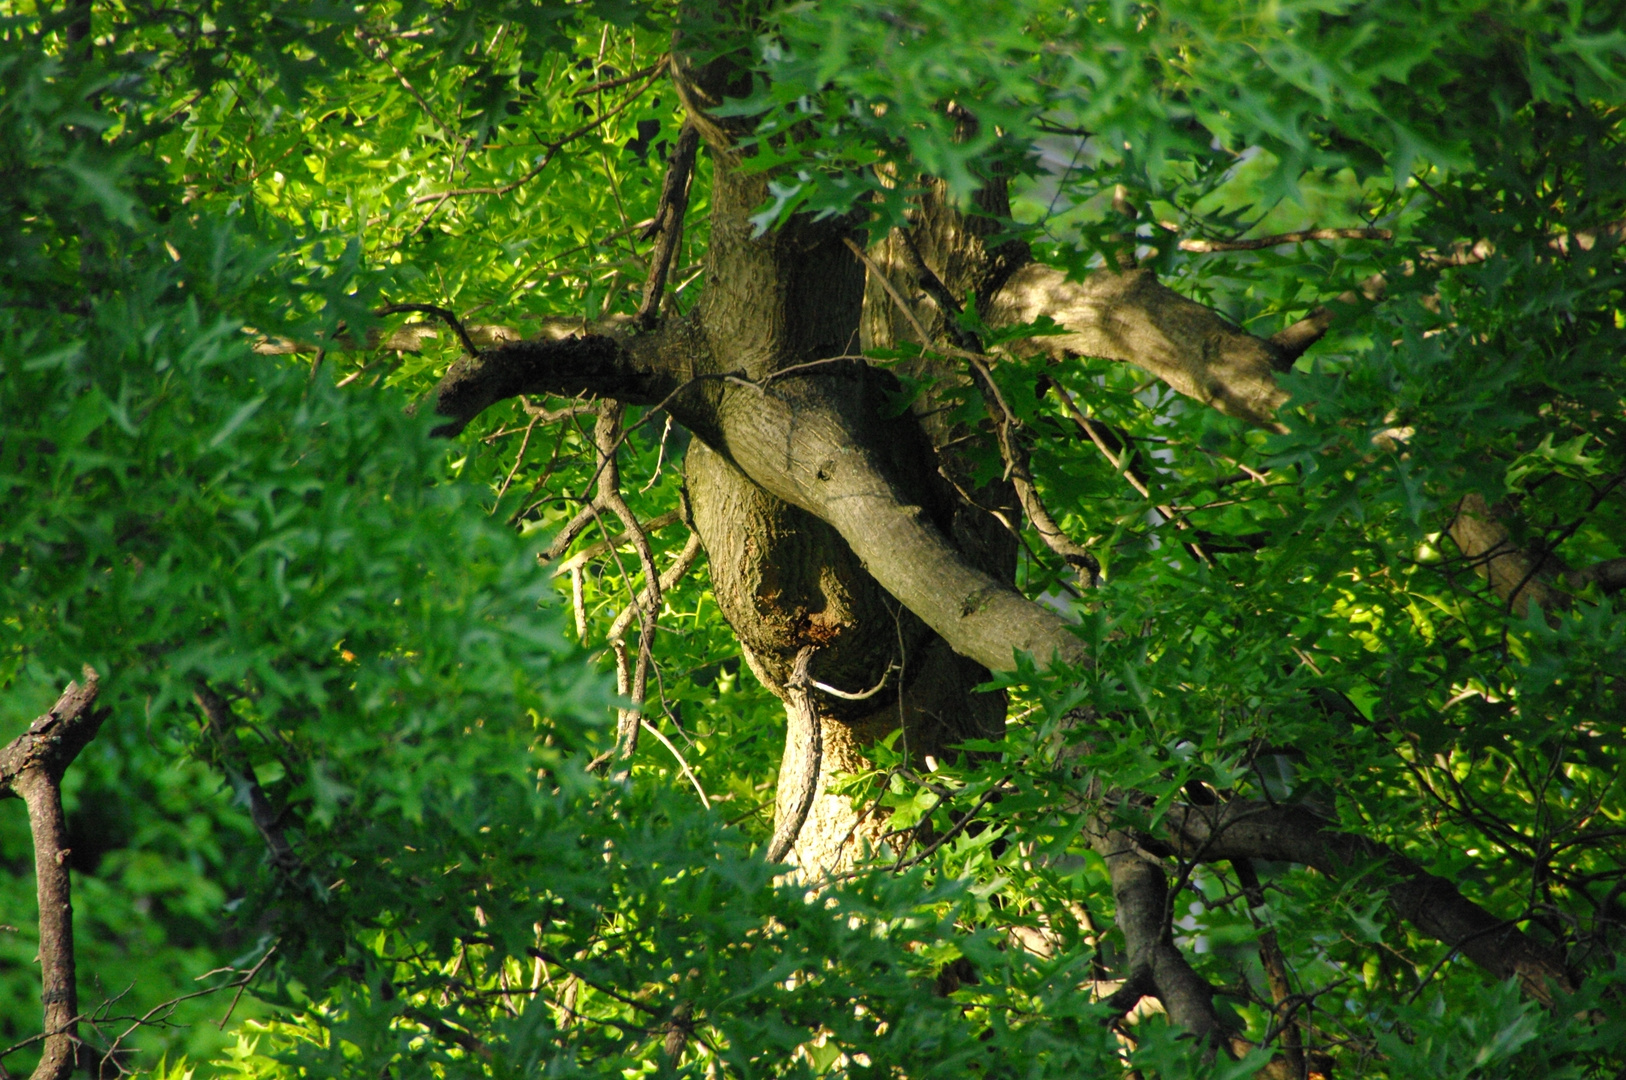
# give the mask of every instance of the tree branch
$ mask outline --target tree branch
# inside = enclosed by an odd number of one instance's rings
[[[418,303],[386,304],[372,312],[379,317],[401,313],[412,313],[431,314],[443,320],[451,327],[466,351],[471,356],[478,356],[481,350],[476,346],[464,324],[451,310],[437,305]]]
[[[1125,939],[1127,954],[1126,986],[1146,987],[1162,1002],[1170,1020],[1207,1044],[1211,1055],[1216,1048],[1229,1046],[1230,1033],[1213,1007],[1213,988],[1194,971],[1172,939],[1167,881],[1164,868],[1144,853],[1127,832],[1098,825],[1091,829],[1092,848],[1104,859],[1110,876],[1116,908],[1116,921]]]
[[[641,304],[636,317],[638,326],[650,330],[658,319],[660,305],[670,267],[681,242],[699,140],[698,131],[692,122],[685,122],[679,132],[671,157],[654,219],[644,234],[645,239],[655,236],[656,242],[650,258],[650,270]]]
[[[655,405],[676,394],[668,404],[679,421],[692,429],[706,426],[704,415],[688,407],[690,395],[678,393],[709,355],[703,337],[689,321],[667,322],[650,334],[628,334],[624,322],[612,320],[593,328],[562,321],[545,326],[542,336],[494,347],[456,361],[434,389],[436,413],[449,419],[434,431],[438,435],[452,437],[491,404],[523,394],[549,394],[565,397],[592,395],[638,405]]]
[[[993,325],[1028,323],[1047,316],[1067,332],[1027,339],[1021,347],[1037,350],[1059,360],[1070,354],[1099,357],[1131,363],[1159,377],[1178,392],[1252,424],[1274,430],[1284,430],[1274,415],[1288,397],[1273,377],[1280,361],[1277,347],[1238,328],[1207,307],[1190,300],[1159,283],[1148,269],[1117,273],[1098,271],[1081,282],[1068,281],[1062,271],[1034,262],[1017,269],[988,304],[987,319]]]
[[[519,188],[542,172],[564,146],[599,127],[623,111],[646,92],[663,71],[657,66],[643,84],[614,107],[574,130],[547,144],[545,153],[532,167],[515,180],[503,185],[464,188],[426,194],[413,198],[408,205],[415,205],[471,195],[505,195]]]
[[[1334,876],[1374,863],[1385,867],[1392,876],[1386,890],[1394,911],[1424,933],[1453,945],[1496,979],[1517,978],[1527,993],[1549,1007],[1554,1001],[1553,989],[1572,990],[1574,985],[1559,955],[1525,935],[1514,923],[1499,919],[1463,896],[1452,883],[1423,871],[1417,864],[1361,837],[1329,830],[1321,819],[1302,806],[1278,806],[1241,800],[1208,807],[1175,806],[1165,818],[1164,835],[1182,855],[1206,861],[1252,859],[1295,862]]]
[[[284,873],[291,873],[299,867],[299,861],[276,814],[257,779],[253,768],[242,748],[236,732],[236,718],[228,702],[200,679],[195,685],[194,700],[204,716],[206,733],[216,745],[227,777],[246,799],[251,820],[267,846],[273,866]]]
[[[1257,238],[1232,240],[1182,239],[1178,245],[1180,250],[1193,253],[1207,253],[1260,250],[1284,245],[1316,241],[1347,240],[1351,239],[1388,240],[1393,239],[1393,231],[1383,228],[1314,228]]]
[[[1447,530],[1450,536],[1478,574],[1489,582],[1496,595],[1522,618],[1532,602],[1549,613],[1564,606],[1568,598],[1552,588],[1538,574],[1540,563],[1532,560],[1512,542],[1507,531],[1496,518],[1483,497],[1476,493],[1463,497]]]
[[[70,683],[51,710],[34,721],[27,730],[0,751],[0,797],[22,797],[27,807],[35,854],[44,1032],[44,1052],[30,1080],[66,1080],[78,1061],[78,1008],[67,825],[62,809],[60,783],[64,772],[97,732],[109,712],[92,708],[99,692],[98,674],[87,664],[82,671],[83,683]]]

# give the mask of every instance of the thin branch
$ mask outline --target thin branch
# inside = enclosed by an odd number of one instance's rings
[[[1171,506],[1156,502],[1147,484],[1134,473],[1130,455],[1126,453],[1121,457],[1108,447],[1103,436],[1105,426],[1086,416],[1068,391],[1053,379],[1048,384],[1057,394],[1065,409],[1078,427],[1083,431],[1106,459],[1142,497],[1153,503],[1154,508],[1166,519],[1173,522],[1178,529],[1191,530],[1191,524]],[[1201,545],[1193,540],[1187,542],[1192,554],[1205,563],[1213,563]]]
[[[505,195],[519,188],[542,172],[564,146],[599,127],[623,111],[646,92],[662,72],[656,69],[644,84],[609,111],[554,141],[546,144],[547,150],[531,169],[518,178],[504,185],[456,189],[422,195],[411,200],[409,205],[417,205],[428,202],[471,195]]]
[[[441,129],[449,143],[456,141],[456,134],[451,125],[441,118],[428,101],[408,79],[404,73],[396,66],[382,42],[358,25],[354,32],[356,39],[372,44],[378,59],[385,63],[396,76],[400,83],[418,103],[423,110]]]
[[[577,570],[594,559],[606,553],[614,547],[623,547],[632,541],[630,534],[623,534],[612,540],[600,540],[579,550],[552,570],[550,576],[559,577]],[[646,533],[653,533],[678,522],[682,515],[677,511],[670,511],[649,520],[642,525]],[[558,540],[568,534],[562,530],[549,550],[550,552],[559,546]],[[539,562],[549,562],[548,551],[538,555]],[[570,537],[572,542],[579,535],[579,531]],[[568,542],[563,545],[566,550],[570,546]]]
[[[1180,250],[1195,253],[1206,253],[1259,250],[1283,245],[1317,241],[1346,240],[1393,240],[1393,231],[1382,228],[1316,228],[1251,239],[1228,240],[1182,239],[1178,245]]]
[[[817,680],[809,678],[809,684],[825,693],[843,700],[856,701],[868,700],[878,694],[887,684],[892,672],[899,670],[898,665],[894,663],[889,665],[882,674],[881,678],[874,686],[867,690],[859,692],[847,692]]]
[[[656,600],[674,587],[693,566],[702,548],[698,533],[692,532],[674,563],[658,576],[659,587],[656,593]],[[612,625],[609,637],[616,638],[626,631],[633,617],[639,611],[639,605],[634,604],[623,610]],[[652,519],[651,525],[645,527],[646,532],[653,531],[653,523],[662,519]],[[634,538],[625,535],[619,539],[625,542]]]
[[[679,749],[667,736],[647,720],[640,719],[642,728],[663,744],[676,760],[684,774],[696,791],[705,809],[711,810],[711,802],[695,774]]]
[[[1260,931],[1259,954],[1269,987],[1275,1011],[1283,1010],[1293,997],[1285,960],[1275,928],[1265,924],[1255,912],[1265,904],[1265,894],[1251,860],[1237,859],[1232,864],[1245,897],[1250,919]],[[1280,1022],[1283,1053],[1295,1077],[1303,1077],[1305,1073],[1302,1033],[1289,1008]]]
[[[654,64],[623,76],[594,83],[573,92],[572,97],[582,97],[605,90],[619,87],[653,75],[665,67],[668,59],[663,53]]]
[[[273,866],[289,875],[298,868],[300,861],[288,839],[279,819],[258,781],[253,768],[241,746],[236,733],[236,717],[228,702],[200,678],[194,686],[194,700],[205,717],[205,731],[215,744],[228,777],[240,786],[247,801],[251,819],[270,853]]]
[[[636,317],[639,325],[648,329],[659,316],[659,308],[672,262],[681,242],[699,140],[698,132],[693,123],[686,121],[680,130],[671,157],[653,223],[643,236],[656,236],[656,243],[650,257],[650,269],[641,303]]]
[[[974,380],[993,421],[1008,479],[1012,480],[1023,509],[1044,543],[1078,573],[1082,585],[1093,586],[1099,581],[1100,565],[1092,554],[1065,534],[1042,501],[1031,473],[1029,457],[1016,434],[1019,422],[1000,391],[974,338],[958,329],[959,305],[937,277],[914,252],[917,276],[941,311],[951,334],[957,339],[953,353],[969,363],[974,373]],[[922,348],[930,348],[933,341],[900,293],[879,266],[852,239],[844,238],[845,245],[862,261],[920,337]]]
[[[945,833],[916,856],[906,859],[900,857],[890,869],[894,873],[898,873],[922,863],[944,847],[968,827],[978,812],[995,797],[1003,792],[1005,783],[1010,779],[1010,774],[990,787],[966,813]]]

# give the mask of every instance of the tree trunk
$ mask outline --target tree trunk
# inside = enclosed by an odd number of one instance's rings
[[[1017,243],[988,248],[994,222],[1007,211],[998,182],[963,212],[928,190],[909,223],[863,254],[851,219],[798,217],[758,236],[749,216],[768,200],[767,178],[740,171],[726,126],[703,115],[727,66],[690,71],[679,59],[676,83],[714,157],[711,235],[704,298],[690,318],[631,328],[625,322],[503,346],[455,363],[437,390],[437,407],[454,433],[489,404],[520,393],[594,393],[634,405],[660,405],[696,436],[684,467],[695,527],[707,551],[715,596],[756,676],[786,704],[787,732],[770,857],[788,857],[809,882],[843,870],[890,835],[869,801],[830,794],[831,775],[862,770],[873,742],[899,729],[906,763],[945,755],[966,738],[997,736],[1004,728],[1004,695],[975,692],[991,670],[1011,670],[1020,651],[1043,662],[1089,663],[1081,641],[1059,615],[1014,590],[1015,530],[1037,509],[1022,492],[1022,467],[997,415],[977,430],[955,425],[930,391],[900,415],[890,405],[900,380],[854,356],[860,348],[931,345],[956,361],[917,358],[903,373],[939,387],[963,387],[979,376],[957,365],[975,355],[956,314],[968,298],[989,326],[1052,317],[1066,332],[1026,343],[1056,361],[1081,353],[1136,363],[1184,394],[1256,425],[1271,427],[1285,396],[1273,377],[1287,355],[1281,345],[1254,337],[1139,270],[1098,272],[1081,283],[1038,263]],[[1116,828],[1104,803],[1091,825],[1097,850],[1113,868],[1118,923],[1135,967],[1130,983],[1161,999],[1175,1022],[1223,1047],[1229,1035],[1211,1006],[1211,993],[1173,944],[1158,852],[1186,851],[1190,857],[1284,860],[1340,869],[1336,834],[1271,832],[1245,851],[1231,851],[1214,830],[1191,852],[1199,810],[1174,808],[1175,834],[1144,838]],[[1501,927],[1495,918],[1396,858],[1390,904],[1422,930],[1448,938],[1459,928]],[[1515,972],[1538,999],[1548,983],[1567,985],[1562,961],[1509,925],[1468,954],[1494,972]],[[1003,452],[1010,479],[974,489],[967,447]]]

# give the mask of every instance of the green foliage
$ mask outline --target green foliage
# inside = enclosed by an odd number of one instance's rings
[[[667,84],[642,74],[670,44],[666,5],[94,6],[89,38],[70,47],[67,17],[0,4],[0,738],[19,732],[88,661],[115,716],[69,774],[83,995],[98,1047],[213,968],[268,963],[225,1034],[226,992],[131,1034],[132,1066],[166,1075],[1074,1075],[1243,1076],[1260,1060],[1203,1062],[1156,1018],[1118,1040],[1092,990],[1123,958],[1103,866],[1079,835],[1092,803],[1080,767],[1150,797],[1126,812],[1150,823],[1192,788],[1303,803],[1447,878],[1498,915],[1565,944],[1585,981],[1576,999],[1544,1012],[1395,918],[1379,901],[1383,870],[1336,881],[1298,867],[1263,866],[1264,903],[1248,900],[1228,867],[1183,867],[1176,932],[1256,1043],[1274,1023],[1257,941],[1277,930],[1316,1046],[1337,1048],[1339,1076],[1608,1076],[1626,1059],[1619,993],[1624,636],[1618,602],[1591,586],[1566,611],[1510,613],[1441,534],[1467,494],[1504,507],[1516,544],[1581,568],[1626,547],[1623,286],[1619,245],[1579,241],[1626,218],[1620,118],[1626,36],[1611,5],[1221,4],[944,3],[787,5],[756,39],[756,91],[722,111],[758,119],[751,166],[774,172],[760,225],[867,204],[880,231],[928,176],[965,198],[994,175],[1015,179],[1016,232],[1079,273],[1133,239],[1163,279],[1264,333],[1379,271],[1390,289],[1290,373],[1286,432],[1254,433],[1104,360],[1040,368],[1009,338],[996,377],[1022,420],[1046,503],[1102,556],[1108,586],[1073,605],[1095,664],[1081,673],[1017,672],[1011,737],[923,778],[885,746],[847,787],[921,835],[948,836],[974,804],[995,808],[906,874],[868,873],[812,898],[761,863],[783,718],[748,673],[700,574],[667,593],[657,651],[659,716],[713,804],[704,811],[666,748],[647,738],[624,780],[596,780],[583,767],[609,744],[607,660],[589,654],[641,582],[625,546],[585,566],[578,600],[533,559],[594,478],[581,417],[542,426],[524,403],[490,409],[449,453],[407,409],[460,352],[446,327],[375,319],[382,301],[441,303],[491,337],[530,333],[537,320],[631,311],[645,271],[635,227],[651,215],[680,112]],[[0,814],[1,903],[0,1040],[25,1040],[38,1024],[26,824],[14,806]],[[683,432],[633,427],[621,463],[641,518],[675,510]],[[1188,255],[1179,238],[1368,223],[1392,229],[1396,242]],[[1145,499],[1078,432],[1043,376],[1115,430],[1153,492]],[[301,860],[296,872],[271,867],[245,810],[245,765],[266,789]],[[197,681],[230,693],[247,759],[233,762],[199,732]],[[701,174],[674,280],[680,310],[693,303],[707,201]],[[1020,569],[1028,595],[1057,596],[1068,570],[1035,554]],[[1055,753],[1064,714],[1085,704],[1096,718],[1063,766]],[[1489,257],[1450,268],[1431,256],[1484,239]],[[683,542],[673,528],[654,534],[663,567]],[[1018,948],[1021,930],[1052,938],[1048,952]],[[1140,218],[1109,208],[1120,185]]]

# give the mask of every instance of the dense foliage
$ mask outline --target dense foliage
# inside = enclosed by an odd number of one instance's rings
[[[875,237],[904,220],[929,177],[967,200],[994,175],[1012,178],[1012,235],[1078,276],[1130,260],[1264,337],[1331,303],[1334,329],[1281,378],[1293,399],[1268,431],[1200,406],[1122,362],[1030,358],[1021,341],[1054,329],[968,326],[1001,359],[992,374],[1020,421],[1044,502],[1105,570],[1088,593],[1028,529],[1018,584],[1077,621],[1091,666],[1012,673],[1009,737],[929,775],[889,741],[846,789],[889,814],[895,851],[815,895],[764,861],[785,713],[749,671],[698,567],[665,592],[644,740],[626,772],[587,769],[613,743],[616,698],[605,636],[643,584],[638,559],[619,538],[560,573],[536,558],[598,480],[590,402],[500,403],[448,444],[415,411],[464,344],[430,313],[376,315],[394,303],[449,308],[479,346],[636,309],[648,264],[644,239],[685,110],[665,77],[676,14],[668,3],[88,4],[49,9],[11,0],[0,14],[0,739],[22,731],[86,662],[102,673],[112,718],[67,776],[86,1042],[127,1069],[256,1075],[1122,1075],[1252,1075],[1293,1028],[1317,1069],[1341,1076],[1616,1076],[1626,1063],[1626,843],[1626,635],[1613,582],[1586,570],[1626,556],[1626,30],[1618,4],[868,2],[835,0],[774,10],[751,29],[752,89],[718,112],[754,124],[745,167],[773,171],[758,227],[859,209]],[[1148,826],[1192,792],[1297,803],[1453,882],[1477,904],[1564,950],[1575,983],[1550,1007],[1492,978],[1385,907],[1383,865],[1334,876],[1281,862],[1247,870],[1171,859],[1179,940],[1259,1052],[1206,1058],[1154,1016],[1111,1028],[1103,986],[1123,960],[1102,862],[1081,839],[1098,775],[1146,797],[1122,809]],[[10,803],[0,815],[0,1044],[26,1043],[39,1025],[29,826]],[[665,569],[685,546],[679,466],[689,434],[635,409],[618,453],[623,486]],[[1465,555],[1449,529],[1467,503],[1493,511],[1529,577],[1497,592],[1494,554]],[[667,304],[686,312],[703,287],[709,167],[703,155]],[[263,791],[293,856],[274,860],[247,810]],[[1225,242],[1316,227],[1369,235],[1238,248]],[[221,1030],[234,990],[149,1009],[256,968],[255,982]],[[1273,1000],[1260,940],[1283,952],[1292,998]],[[238,734],[211,736],[200,701],[225,697]],[[1068,400],[1115,434],[1115,451],[1084,437]],[[949,387],[967,424],[984,422],[980,397]],[[619,532],[603,522],[574,551]]]

